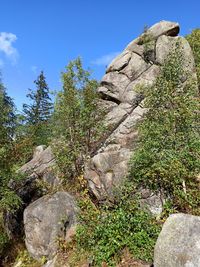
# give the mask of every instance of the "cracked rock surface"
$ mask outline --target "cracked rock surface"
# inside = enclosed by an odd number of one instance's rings
[[[66,192],[58,192],[52,195],[47,195],[38,199],[27,207],[24,212],[24,216],[25,240],[26,247],[31,256],[36,259],[40,259],[45,256],[48,260],[54,257],[58,248],[58,238],[60,237],[68,241],[74,233],[76,222],[77,207],[74,198]]]
[[[25,177],[22,181],[16,182],[11,180],[9,183],[9,187],[16,192],[18,196],[22,199],[23,205],[18,208],[14,213],[9,211],[4,213],[4,222],[5,228],[9,237],[14,238],[23,234],[23,227],[22,223],[23,217],[23,210],[32,202],[42,196],[44,192],[38,189],[37,181],[41,180],[46,183],[47,183],[51,186],[57,186],[60,182],[51,169],[54,165],[55,161],[53,154],[50,147],[46,148],[46,147],[41,145],[41,146],[36,147],[33,155],[33,159],[21,167],[18,172],[22,173]]]
[[[20,172],[32,177],[39,178],[41,177],[45,182],[47,182],[53,186],[59,183],[58,178],[54,176],[54,177],[50,170],[53,165],[54,165],[55,161],[55,160],[54,156],[50,147],[46,148],[46,150],[44,146],[40,146],[36,147],[33,157],[33,159],[21,167],[19,171]]]
[[[200,217],[187,214],[178,213],[178,214],[171,214],[164,224],[161,232],[156,243],[154,251],[154,267],[196,267],[200,266],[200,255],[199,257],[200,249]]]
[[[101,84],[98,90],[102,98],[101,103],[105,101],[110,101],[113,105],[110,104],[110,108],[104,120],[105,125],[109,127],[109,133],[94,156],[90,159],[86,167],[85,174],[91,193],[99,200],[104,200],[108,198],[112,198],[112,192],[113,188],[121,183],[126,176],[128,171],[128,163],[131,155],[136,147],[138,134],[136,125],[142,118],[146,111],[143,105],[143,96],[137,92],[138,86],[152,86],[159,74],[160,70],[166,59],[170,51],[174,48],[178,40],[182,47],[183,54],[186,60],[184,68],[187,74],[192,74],[195,78],[195,69],[194,60],[190,46],[185,38],[178,36],[179,31],[179,27],[178,23],[166,21],[162,21],[149,28],[145,34],[151,37],[148,43],[144,43],[145,38],[143,34],[128,44],[124,51],[113,60],[108,67],[105,74],[102,79]],[[183,77],[184,82],[188,77]]]

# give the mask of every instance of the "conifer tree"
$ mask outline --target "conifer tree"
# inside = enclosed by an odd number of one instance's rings
[[[0,110],[1,114],[0,119],[0,146],[5,145],[10,143],[13,137],[15,128],[15,108],[14,104],[12,100],[7,94],[6,90],[2,82],[0,80]]]
[[[26,124],[28,130],[28,134],[31,139],[34,146],[48,143],[48,140],[50,128],[50,119],[52,112],[53,105],[51,101],[51,99],[49,95],[49,88],[46,82],[46,79],[42,70],[40,74],[38,77],[34,82],[36,86],[36,90],[33,90],[29,89],[29,94],[28,92],[27,96],[31,102],[30,104],[24,104],[23,107],[23,111]]]
[[[12,100],[7,94],[6,90],[2,82],[0,80],[0,113],[1,111],[0,120],[0,172],[2,173],[8,170],[10,166],[12,145],[13,143],[13,139],[15,131],[15,125],[16,120],[15,113],[15,108],[14,104]]]
[[[0,114],[1,112],[0,119],[0,212],[3,210],[14,209],[20,204],[20,200],[18,196],[8,187],[8,182],[13,176],[14,178],[12,169],[14,162],[13,152],[14,146],[14,138],[16,122],[15,109],[14,103],[12,99],[8,96],[5,88],[1,80],[0,82]]]

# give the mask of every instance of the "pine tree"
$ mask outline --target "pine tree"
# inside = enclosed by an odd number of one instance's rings
[[[15,106],[13,100],[8,96],[5,88],[1,80],[0,82],[0,114],[1,112],[0,121],[0,212],[3,210],[15,209],[20,203],[20,199],[8,186],[8,181],[13,177],[14,177],[12,169],[14,162],[14,158],[13,153],[16,121],[15,110]]]
[[[51,101],[51,99],[49,95],[49,88],[46,82],[46,79],[42,70],[40,74],[38,77],[34,82],[36,86],[36,90],[33,90],[29,89],[30,92],[27,95],[31,102],[31,104],[24,104],[23,107],[23,111],[28,132],[29,137],[32,139],[33,146],[35,146],[48,143],[48,140],[50,128],[50,118],[52,113],[53,105]]]
[[[177,43],[176,47],[169,55],[164,65],[158,78],[153,86],[145,89],[146,98],[145,102],[145,106],[148,110],[147,114],[139,127],[140,142],[137,151],[135,152],[131,161],[131,168],[130,175],[137,186],[151,189],[155,192],[158,191],[164,194],[172,200],[175,206],[181,210],[188,209],[194,206],[198,209],[200,202],[200,196],[196,178],[200,170],[200,131],[199,124],[200,118],[199,114],[200,104],[198,91],[196,82],[189,77],[183,68],[185,59],[181,50],[181,44]],[[187,77],[187,83],[182,83],[183,77]]]
[[[9,169],[11,161],[11,153],[13,141],[15,130],[16,121],[15,112],[15,108],[14,104],[12,100],[7,94],[6,90],[1,80],[0,82],[0,110],[1,114],[0,119],[0,173],[6,172]]]
[[[14,104],[12,100],[7,94],[6,90],[2,82],[0,80],[0,110],[1,114],[0,119],[0,146],[8,144],[11,142],[14,135],[15,125],[15,118],[16,120],[15,113],[15,108]]]

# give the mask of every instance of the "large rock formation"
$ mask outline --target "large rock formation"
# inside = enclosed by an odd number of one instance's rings
[[[128,168],[128,164],[130,157],[134,150],[137,142],[137,130],[136,126],[143,116],[145,112],[142,103],[143,99],[142,95],[137,92],[137,88],[142,85],[151,86],[159,74],[161,68],[168,54],[178,41],[180,42],[184,56],[187,59],[184,66],[187,74],[191,74],[195,76],[195,68],[194,61],[191,49],[187,41],[182,37],[177,36],[179,32],[179,25],[173,22],[161,21],[153,26],[138,38],[132,41],[118,57],[114,59],[108,67],[105,76],[102,78],[101,85],[98,89],[102,99],[101,101],[104,105],[108,103],[110,108],[107,114],[104,122],[108,127],[109,133],[99,149],[89,162],[86,168],[85,174],[90,190],[98,200],[102,200],[112,196],[113,187],[119,185],[127,174]],[[188,78],[183,77],[183,82]]]
[[[190,215],[186,214],[174,214],[169,217],[165,223],[159,236],[155,247],[154,256],[154,267],[196,267],[200,266],[200,217]]]
[[[112,61],[108,67],[98,90],[101,96],[100,105],[107,108],[107,112],[104,123],[107,128],[107,132],[104,139],[96,152],[86,165],[85,170],[85,178],[87,179],[89,188],[92,193],[98,200],[102,200],[112,197],[112,191],[114,187],[120,184],[127,175],[129,159],[135,148],[137,143],[137,124],[142,118],[146,111],[143,105],[143,95],[136,89],[141,86],[150,86],[154,83],[167,56],[178,41],[181,44],[183,53],[186,59],[184,67],[187,74],[192,74],[195,78],[195,65],[191,49],[186,39],[182,37],[178,36],[179,30],[179,25],[173,22],[161,21],[150,28],[144,33],[127,45],[124,51]],[[32,160],[22,167],[21,171],[29,175],[29,181],[34,181],[39,178],[49,182],[53,185],[58,184],[58,180],[49,169],[54,165],[54,159],[50,147],[45,150],[39,149]],[[183,78],[183,83],[187,80],[187,75]]]
[[[137,145],[137,124],[143,117],[146,111],[143,105],[144,96],[138,92],[137,88],[144,85],[147,86],[152,86],[158,76],[168,54],[174,47],[177,41],[181,44],[183,53],[186,59],[183,67],[187,75],[184,74],[182,79],[183,85],[187,78],[188,74],[196,78],[194,61],[191,49],[187,41],[182,37],[177,36],[179,32],[179,25],[173,22],[161,21],[153,26],[143,34],[131,42],[119,56],[115,59],[109,65],[98,89],[101,96],[100,104],[107,109],[107,113],[105,117],[104,123],[107,127],[107,131],[104,139],[93,157],[87,162],[84,175],[87,180],[90,191],[99,201],[111,198],[114,187],[120,184],[126,176],[128,171],[128,162]],[[52,259],[56,252],[57,248],[56,237],[61,236],[68,240],[73,232],[73,227],[76,222],[76,214],[77,210],[74,200],[68,193],[60,192],[52,195],[39,198],[35,185],[36,181],[40,179],[49,183],[54,186],[60,182],[50,169],[55,165],[55,160],[50,148],[38,147],[32,160],[23,166],[20,171],[26,174],[27,178],[17,190],[18,194],[22,197],[28,207],[25,210],[24,214],[25,238],[27,249],[34,258],[38,259],[44,255],[50,260],[47,266],[54,266],[54,261]],[[163,201],[159,195],[155,195],[151,192],[145,189],[141,189],[143,199],[141,204],[155,215],[159,215],[162,210]],[[178,265],[163,265],[159,255],[160,244],[155,251],[156,260],[155,261],[156,267],[163,266],[180,266]],[[7,215],[6,219],[8,226],[14,225],[11,219]],[[178,231],[176,227],[171,230],[175,230],[178,237]],[[163,252],[168,249],[163,244]],[[196,226],[196,219],[193,220],[193,226]],[[200,266],[200,265],[187,265],[190,266]],[[194,251],[197,252],[197,245]],[[187,229],[185,235],[188,235]],[[11,232],[15,232],[14,228]],[[175,248],[173,253],[176,253]]]
[[[20,236],[23,232],[23,223],[22,225],[23,217],[23,212],[26,207],[32,202],[42,196],[45,192],[41,191],[38,187],[38,181],[41,180],[46,183],[50,186],[55,186],[59,184],[59,179],[55,175],[52,169],[53,165],[54,167],[55,160],[50,147],[46,148],[43,145],[36,147],[33,155],[33,159],[21,167],[18,172],[22,173],[25,177],[22,181],[18,182],[11,180],[9,184],[10,188],[16,192],[18,196],[22,199],[23,205],[17,210],[14,213],[9,211],[4,214],[4,224],[7,232],[9,236],[14,238],[19,235]]]
[[[46,148],[43,146],[37,146],[34,152],[33,159],[20,168],[19,172],[25,175],[25,178],[19,183],[14,183],[14,181],[10,181],[10,187],[16,191],[23,201],[23,205],[14,213],[8,212],[4,214],[4,222],[7,232],[10,237],[14,238],[24,232],[25,234],[25,242],[27,249],[32,257],[36,259],[40,259],[44,256],[50,260],[56,253],[58,246],[58,238],[60,237],[66,241],[70,241],[71,237],[75,233],[77,209],[76,203],[74,198],[66,192],[58,192],[52,195],[47,195],[40,197],[45,193],[38,188],[37,183],[40,180],[53,187],[57,186],[60,182],[52,169],[55,164],[55,158],[50,147]]]
[[[44,256],[51,259],[56,253],[58,246],[58,237],[62,238],[69,241],[72,234],[73,236],[76,223],[76,219],[77,209],[76,204],[74,198],[65,192],[58,192],[53,195],[47,195],[37,200],[31,204],[25,209],[24,214],[25,241],[27,249],[32,257],[39,259]]]

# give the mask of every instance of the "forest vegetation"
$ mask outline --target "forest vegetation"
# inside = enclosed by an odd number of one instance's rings
[[[27,93],[27,103],[24,103],[22,111],[18,111],[12,98],[8,94],[1,78],[0,85],[0,231],[0,249],[1,261],[5,260],[11,250],[11,262],[16,257],[21,259],[26,267],[43,266],[29,257],[23,246],[23,235],[17,244],[12,243],[4,229],[3,216],[5,211],[13,212],[23,203],[19,196],[10,187],[10,180],[17,182],[26,178],[17,172],[20,167],[31,159],[35,147],[39,145],[51,146],[56,159],[56,166],[55,171],[62,181],[62,189],[76,194],[80,209],[79,219],[81,223],[72,242],[66,245],[64,240],[59,240],[60,254],[69,256],[70,266],[77,266],[85,258],[89,258],[95,266],[100,266],[104,262],[109,266],[116,266],[122,257],[122,253],[126,250],[136,259],[152,262],[153,248],[163,223],[169,214],[179,212],[184,212],[200,216],[200,205],[199,182],[197,178],[200,172],[200,40],[200,29],[195,29],[186,38],[190,44],[194,55],[198,81],[198,86],[191,76],[181,89],[182,76],[187,75],[182,68],[184,59],[178,41],[175,50],[167,58],[153,86],[147,87],[143,86],[137,89],[145,96],[144,104],[148,111],[144,118],[138,125],[139,139],[136,152],[132,155],[129,165],[129,174],[124,184],[115,191],[116,199],[112,202],[99,203],[89,194],[83,175],[85,161],[92,156],[102,138],[106,132],[106,127],[102,122],[105,111],[98,104],[99,96],[97,92],[98,82],[91,77],[91,73],[83,68],[82,61],[78,58],[70,62],[61,74],[62,82],[62,90],[52,96],[47,80],[42,70],[34,82],[34,88]],[[166,200],[162,214],[158,219],[154,217],[146,211],[140,208],[140,197],[139,190],[142,186],[162,195]],[[49,192],[54,189],[48,188]]]

